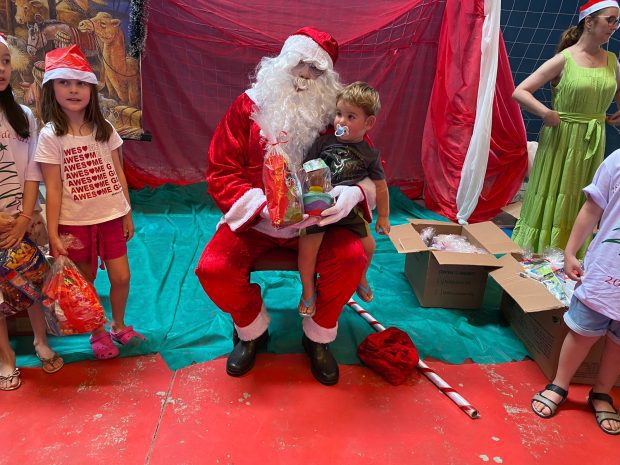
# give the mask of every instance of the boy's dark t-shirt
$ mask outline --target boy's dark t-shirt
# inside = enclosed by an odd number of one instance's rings
[[[367,177],[373,180],[381,180],[385,179],[379,151],[373,148],[365,141],[354,143],[339,142],[334,134],[328,134],[320,137],[316,140],[304,158],[304,162],[319,158],[323,159],[331,171],[331,180],[333,185],[354,185]]]

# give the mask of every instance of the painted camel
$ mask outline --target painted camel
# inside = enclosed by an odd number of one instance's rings
[[[93,31],[101,48],[101,60],[103,64],[105,77],[105,83],[109,96],[136,108],[140,108],[139,64],[137,60],[126,55],[124,34],[120,27],[121,20],[113,18],[109,13],[98,12],[95,17],[80,22],[78,29],[84,32]]]

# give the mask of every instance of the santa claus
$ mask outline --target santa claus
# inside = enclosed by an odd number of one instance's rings
[[[271,128],[288,133],[286,151],[293,164],[299,163],[317,136],[326,129],[333,118],[337,93],[341,86],[338,75],[333,68],[338,56],[338,44],[329,34],[310,27],[304,27],[286,39],[279,55],[274,58],[263,58],[257,68],[255,84],[235,100],[215,130],[209,150],[207,175],[208,191],[224,215],[213,237],[206,247],[197,266],[196,273],[206,293],[221,310],[231,314],[235,326],[234,348],[228,357],[226,369],[230,376],[241,376],[253,368],[257,350],[267,342],[270,317],[262,301],[260,285],[250,282],[249,276],[254,264],[264,253],[277,248],[297,250],[298,227],[274,229],[269,217],[262,175],[266,141],[256,120],[270,122]],[[358,285],[367,259],[358,237],[346,229],[334,228],[326,233],[317,259],[316,312],[312,318],[304,318],[302,344],[309,357],[312,373],[319,382],[328,385],[337,384],[339,376],[338,366],[327,345],[336,339],[339,314]],[[370,221],[370,205],[374,203],[374,184],[368,179],[358,185],[345,187],[339,192],[335,206],[325,211],[320,225],[332,224],[345,216],[357,205],[361,206]],[[260,113],[262,118],[255,118],[254,112]],[[291,311],[296,308],[296,302],[292,302]]]

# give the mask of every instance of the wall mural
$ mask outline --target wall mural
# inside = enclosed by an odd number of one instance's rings
[[[17,99],[31,108],[36,116],[44,69],[44,54],[51,49],[77,44],[87,58],[97,77],[101,108],[106,118],[115,126],[121,137],[129,139],[141,139],[144,135],[141,122],[142,113],[140,68],[139,53],[129,53],[128,32],[130,20],[131,6],[136,3],[129,0],[0,0],[0,30],[6,34],[11,51],[13,69],[12,86]]]

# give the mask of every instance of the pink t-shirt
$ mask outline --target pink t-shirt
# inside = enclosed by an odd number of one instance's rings
[[[60,165],[63,190],[59,224],[68,225],[86,225],[97,224],[121,217],[130,212],[130,206],[126,199],[112,159],[112,151],[122,146],[122,140],[115,129],[108,142],[96,142],[95,133],[85,136],[76,136],[70,135],[56,136],[52,124],[48,123],[41,129],[35,157],[36,162]]]
[[[592,183],[584,189],[585,194],[604,210],[599,226],[599,230],[588,248],[584,262],[584,275],[580,284],[576,289],[574,295],[588,307],[615,320],[620,320],[620,150],[616,150],[606,158],[596,172]]]

